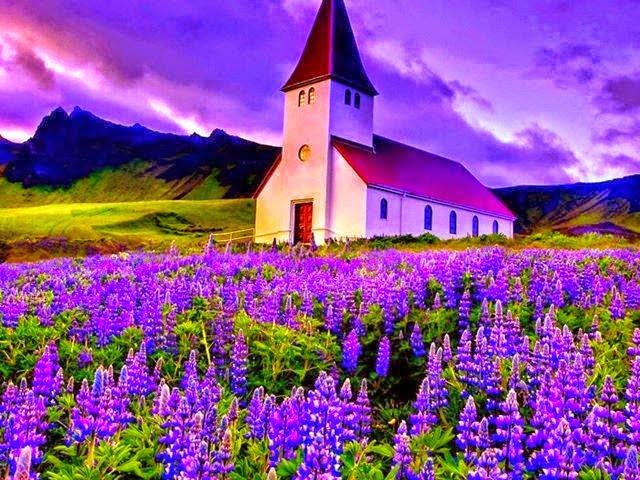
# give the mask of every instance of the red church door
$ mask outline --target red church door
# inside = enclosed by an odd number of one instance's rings
[[[312,233],[312,221],[313,203],[309,202],[310,203],[299,203],[294,205],[295,210],[294,215],[294,244],[301,243],[311,243]]]

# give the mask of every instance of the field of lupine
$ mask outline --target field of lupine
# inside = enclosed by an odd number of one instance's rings
[[[207,248],[202,254],[183,257],[174,251],[162,255],[136,254],[0,266],[0,478],[101,479],[418,479],[640,479],[640,329],[640,253],[636,250],[527,250],[516,252],[498,248],[412,253],[389,251],[331,257],[298,250],[230,254]]]

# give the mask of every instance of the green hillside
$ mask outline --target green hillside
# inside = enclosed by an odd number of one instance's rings
[[[499,189],[494,191],[518,217],[516,225],[517,231],[526,234],[553,231],[574,235],[589,233],[613,234],[631,239],[640,239],[640,174],[619,179],[596,183],[582,183],[552,186],[522,186]]]
[[[105,168],[77,181],[68,188],[60,187],[34,186],[26,189],[22,184],[8,181],[4,176],[0,176],[0,208],[8,208],[55,204],[80,203],[102,203],[181,199],[194,200],[205,200],[220,199],[224,197],[228,189],[219,185],[216,170],[209,175],[197,173],[177,180],[166,180],[158,177],[160,170],[146,162],[136,161],[117,168]]]
[[[58,255],[83,255],[89,253],[108,253],[141,248],[164,249],[175,243],[179,248],[199,248],[204,245],[212,232],[222,242],[228,237],[222,233],[252,228],[254,215],[254,200],[240,199],[236,200],[164,200],[131,202],[62,204],[0,209],[0,238],[5,258],[11,260],[27,259],[32,260]]]

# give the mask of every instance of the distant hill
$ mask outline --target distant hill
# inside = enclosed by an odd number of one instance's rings
[[[8,163],[14,156],[17,145],[7,140],[0,135],[0,165]]]
[[[619,179],[596,183],[581,183],[553,186],[519,186],[493,190],[519,218],[515,229],[521,233],[530,233],[536,231],[552,230],[572,234],[578,234],[591,232],[612,233],[631,238],[640,238],[640,174]]]
[[[131,200],[198,198],[236,198],[251,195],[276,158],[280,148],[263,145],[230,135],[217,129],[207,138],[196,135],[186,136],[155,132],[138,124],[128,127],[105,121],[77,107],[69,115],[60,107],[44,118],[32,138],[22,144],[14,144],[0,139],[0,162],[4,179],[0,187],[0,206],[15,206],[67,202],[101,202]]]
[[[52,204],[121,202],[126,201],[231,199],[251,196],[280,152],[280,148],[263,145],[234,136],[216,128],[209,137],[179,135],[156,132],[140,125],[124,126],[107,121],[77,107],[69,114],[60,107],[44,118],[31,139],[19,145],[0,137],[0,207],[21,207]],[[519,186],[493,190],[519,218],[516,225],[516,232],[558,231],[573,234],[589,232],[613,233],[633,238],[640,237],[640,175],[591,184],[583,183],[554,186]]]

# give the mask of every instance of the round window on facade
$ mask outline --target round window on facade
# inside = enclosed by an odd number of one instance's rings
[[[311,156],[311,149],[308,145],[304,145],[299,149],[298,153],[298,157],[300,161],[305,162],[309,160]]]

